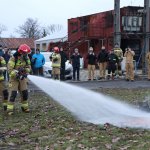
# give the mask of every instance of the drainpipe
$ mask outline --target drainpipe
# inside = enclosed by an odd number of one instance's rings
[[[114,7],[114,46],[116,42],[117,44],[118,42],[119,48],[120,46],[121,39],[120,28],[120,0],[115,0]]]

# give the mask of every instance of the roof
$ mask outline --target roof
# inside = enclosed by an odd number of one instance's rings
[[[0,38],[0,43],[4,48],[5,46],[11,49],[15,49],[21,45],[22,44],[27,44],[30,48],[34,48],[34,39],[32,38]]]
[[[36,43],[40,42],[38,43],[43,42],[47,42],[45,41],[50,42],[56,43],[54,42],[61,42],[59,41],[64,42],[68,40],[68,37],[67,36],[58,38],[51,38],[51,36],[46,36],[46,37],[36,40],[35,43]]]
[[[47,42],[45,41],[50,42],[52,41],[53,42],[57,42],[62,41],[63,42],[67,40],[68,39],[67,36],[67,31],[64,29],[61,30],[56,32],[52,34],[45,37],[41,38],[37,40],[35,40],[36,43],[41,42]]]

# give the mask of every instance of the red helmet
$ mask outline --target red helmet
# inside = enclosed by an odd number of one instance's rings
[[[59,48],[58,47],[54,47],[53,49],[55,53],[58,53],[59,52]]]
[[[23,53],[27,53],[27,54],[31,52],[31,50],[29,46],[25,44],[21,44],[18,49],[18,53],[23,54]]]

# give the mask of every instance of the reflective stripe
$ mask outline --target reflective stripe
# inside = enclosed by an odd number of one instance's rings
[[[26,103],[22,103],[21,106],[21,107],[26,108],[28,108],[28,102],[24,102]]]
[[[4,80],[4,76],[0,76],[0,81],[3,81]]]
[[[13,61],[9,61],[9,63],[10,67],[14,67],[15,66],[15,62]]]
[[[7,106],[7,110],[10,111],[12,111],[14,109],[14,105],[12,104],[8,104]]]
[[[1,64],[6,65],[6,63],[4,59],[3,61],[2,59]]]
[[[16,72],[15,71],[11,71],[10,76],[11,77],[15,77],[16,76]]]
[[[54,64],[53,62],[52,67],[60,67],[60,64]]]

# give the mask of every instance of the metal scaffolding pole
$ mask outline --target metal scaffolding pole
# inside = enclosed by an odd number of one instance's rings
[[[118,42],[119,48],[120,46],[121,39],[120,28],[120,0],[115,0],[114,7],[114,46],[116,42],[117,44]]]
[[[144,41],[145,45],[143,55],[143,61],[142,72],[143,74],[147,74],[147,66],[146,55],[149,50],[149,45],[150,31],[150,0],[144,0],[144,13],[145,11],[143,20],[144,24],[144,36],[145,34],[144,39]]]

